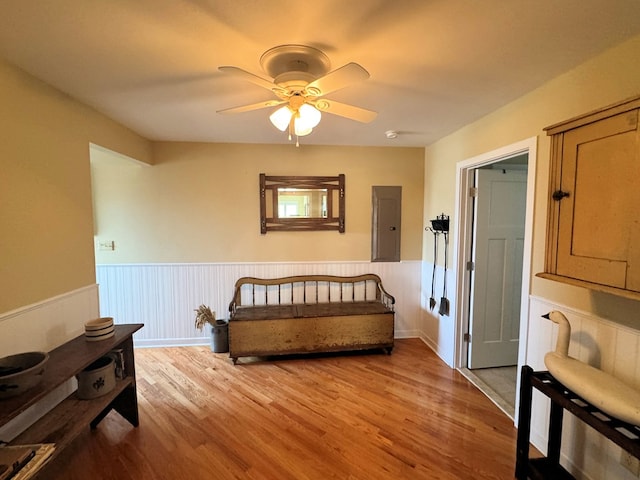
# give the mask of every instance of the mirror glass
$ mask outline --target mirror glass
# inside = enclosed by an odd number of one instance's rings
[[[278,188],[278,218],[327,218],[327,189],[313,189],[291,188]]]

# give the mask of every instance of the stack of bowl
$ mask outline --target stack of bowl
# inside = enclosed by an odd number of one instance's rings
[[[85,323],[85,336],[88,341],[101,341],[113,337],[115,333],[115,329],[112,317],[102,317],[97,319],[91,320]]]

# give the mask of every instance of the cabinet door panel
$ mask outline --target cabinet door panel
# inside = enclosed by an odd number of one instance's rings
[[[638,119],[637,110],[621,114],[565,132],[562,156],[562,173],[561,190],[570,194],[561,200],[559,216],[557,274],[619,288],[627,288],[627,273],[633,224],[638,220],[637,188],[634,184],[638,178],[638,144],[637,135]]]

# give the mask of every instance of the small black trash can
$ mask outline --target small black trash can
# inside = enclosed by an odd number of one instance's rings
[[[225,353],[229,351],[228,336],[228,324],[225,320],[219,319],[215,319],[215,326],[213,326],[211,330],[212,336],[211,348],[214,353]]]

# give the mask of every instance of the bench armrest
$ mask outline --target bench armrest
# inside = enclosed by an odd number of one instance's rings
[[[381,282],[379,282],[378,285],[378,290],[379,288],[381,294],[380,299],[383,304],[389,308],[389,309],[394,310],[395,298],[390,294],[386,291]]]

